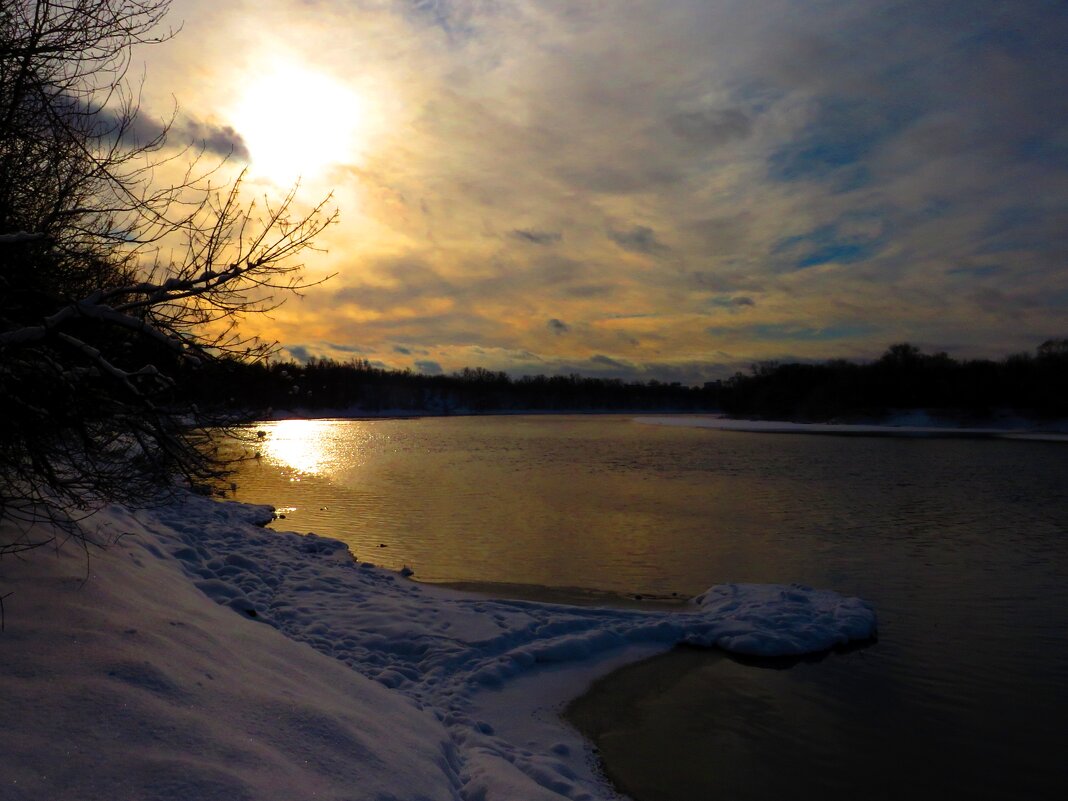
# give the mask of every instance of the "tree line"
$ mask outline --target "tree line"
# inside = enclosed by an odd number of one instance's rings
[[[903,343],[893,345],[878,359],[864,365],[840,359],[809,364],[765,362],[754,365],[749,373],[739,373],[721,384],[718,394],[721,410],[734,415],[796,420],[819,421],[864,417],[878,418],[899,410],[923,409],[949,416],[983,418],[1001,412],[1013,412],[1036,418],[1068,417],[1068,339],[1051,339],[1041,344],[1034,353],[1020,353],[998,361],[987,359],[956,360],[941,352],[927,355],[914,345]]]
[[[901,410],[922,409],[950,416],[980,418],[1007,411],[1040,418],[1068,416],[1068,338],[1045,341],[1033,352],[1014,355],[999,361],[986,359],[956,360],[943,353],[926,354],[913,344],[893,344],[880,358],[867,363],[833,360],[814,363],[760,362],[726,380],[694,386],[650,380],[644,382],[568,375],[511,377],[505,372],[470,367],[447,375],[428,375],[379,367],[359,358],[344,362],[316,357],[305,363],[225,360],[189,372],[181,383],[183,400],[226,413],[254,417],[279,409],[372,414],[398,412],[439,414],[536,411],[623,412],[724,412],[735,416],[816,421],[856,418],[879,418]]]
[[[272,410],[292,409],[350,411],[370,413],[411,412],[439,414],[536,411],[711,411],[717,409],[716,386],[695,387],[658,381],[626,382],[619,379],[584,377],[577,374],[512,378],[508,374],[479,367],[463,369],[452,374],[430,375],[377,367],[362,359],[342,361],[314,358],[305,363],[228,361],[190,372],[183,386],[188,399],[203,408],[225,409],[251,418]]]

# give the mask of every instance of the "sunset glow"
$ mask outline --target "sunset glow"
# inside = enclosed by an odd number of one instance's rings
[[[243,90],[232,116],[233,124],[249,148],[251,176],[268,179],[282,187],[301,179],[317,179],[333,164],[349,163],[355,160],[359,151],[361,127],[366,116],[365,101],[343,84],[328,75],[295,65],[277,65],[270,72],[253,77]]]
[[[144,113],[164,118],[174,96],[182,109],[175,128],[250,170],[249,192],[287,188],[299,178],[306,204],[332,193],[342,217],[306,261],[312,276],[335,276],[272,319],[249,319],[248,330],[280,341],[283,357],[364,358],[377,365],[434,374],[473,366],[521,374],[571,374],[701,384],[767,360],[872,359],[900,341],[958,358],[1003,357],[1065,335],[1068,168],[1068,60],[1063,47],[1068,21],[1058,4],[904,3],[891,14],[875,0],[846,4],[680,0],[618,4],[526,2],[309,3],[283,0],[237,5],[175,0],[183,32],[163,48],[145,51],[147,87],[160,86]]]

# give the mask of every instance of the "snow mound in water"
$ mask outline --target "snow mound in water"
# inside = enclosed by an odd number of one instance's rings
[[[717,620],[724,630],[713,643],[724,650],[746,655],[759,656],[798,655],[826,650],[838,645],[873,638],[877,620],[871,606],[858,598],[844,597],[828,590],[817,590],[801,585],[782,586],[778,585],[730,584],[715,586],[693,599],[693,603]]]

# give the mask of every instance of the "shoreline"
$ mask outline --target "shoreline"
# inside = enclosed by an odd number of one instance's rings
[[[188,495],[167,506],[135,511],[110,506],[91,520],[96,537],[111,544],[86,563],[78,544],[0,564],[0,585],[14,593],[6,608],[5,704],[0,710],[0,725],[21,735],[0,758],[0,773],[17,784],[15,799],[242,797],[288,801],[314,792],[325,797],[454,799],[461,796],[501,801],[524,797],[611,799],[615,794],[592,769],[590,745],[556,713],[599,676],[683,642],[760,653],[804,653],[871,635],[876,623],[872,608],[858,599],[792,585],[717,585],[685,609],[616,608],[495,599],[410,581],[397,573],[353,561],[343,541],[262,528],[267,508]],[[66,748],[61,769],[54,765],[55,745]]]
[[[440,587],[490,598],[596,608],[639,609],[667,611],[687,609],[690,599],[676,593],[670,596],[620,593],[611,591],[577,587],[556,587],[544,585],[482,581],[424,581],[411,576],[413,582],[432,587]]]
[[[446,411],[394,409],[390,410],[372,411],[356,408],[313,409],[298,407],[294,409],[270,410],[268,417],[250,418],[250,423],[259,420],[275,422],[290,420],[401,420],[430,418],[434,419],[443,418],[546,416],[618,416],[627,417],[649,415],[716,415],[721,414],[714,410],[695,411],[687,410],[597,409],[592,410],[572,409],[550,410],[481,410],[459,409]]]
[[[649,717],[657,713],[657,696],[668,692],[694,663],[701,662],[712,665],[729,657],[723,651],[677,648],[638,662],[628,664],[593,682],[585,693],[571,700],[561,712],[561,717],[593,745],[599,768],[608,782],[619,792],[634,801],[690,801],[694,798],[715,797],[719,790],[714,773],[707,770],[707,761],[679,760],[678,741],[649,735],[641,729],[650,727]],[[688,720],[680,717],[672,722],[678,731],[686,731]]]
[[[966,427],[939,421],[920,425],[903,423],[803,423],[799,422],[743,419],[723,416],[675,415],[650,415],[635,418],[635,423],[692,428],[741,433],[900,438],[932,438],[1068,442],[1068,421],[1057,421],[1046,428],[1032,421],[1019,421],[1019,426],[998,428]]]
[[[787,729],[789,712],[776,707],[787,700],[774,694],[783,690],[783,678],[796,668],[809,677],[796,685],[786,680],[790,693],[803,696],[817,687],[812,678],[826,674],[825,686],[841,678],[848,659],[865,659],[863,651],[879,643],[876,638],[817,654],[788,658],[748,658],[717,649],[697,649],[681,644],[666,652],[625,665],[593,682],[585,693],[571,700],[560,713],[563,719],[592,743],[602,775],[621,793],[636,801],[691,801],[695,798],[733,797],[763,780],[745,773],[754,747],[773,751],[764,757],[796,752],[799,743],[781,740],[774,749],[748,739],[756,736],[770,720],[778,720]],[[856,776],[844,781],[827,781],[826,774],[815,775],[806,781],[821,782],[818,787],[806,786],[802,795],[816,795],[834,801],[855,798]],[[752,797],[775,798],[796,794],[800,785],[765,787]],[[812,757],[810,753],[795,760],[783,756],[783,763],[798,767]],[[912,787],[909,792],[894,797],[927,798]]]
[[[974,425],[975,420],[930,417],[923,413],[914,412],[891,416],[882,422],[807,422],[742,418],[711,411],[584,410],[506,410],[437,412],[433,411],[387,410],[373,412],[357,409],[327,409],[315,410],[298,408],[291,410],[274,410],[265,417],[243,419],[237,426],[294,421],[379,421],[489,417],[621,417],[643,424],[693,428],[742,433],[901,438],[924,438],[1068,442],[1068,419],[1042,420],[996,417],[989,422],[1001,422],[1000,426]]]

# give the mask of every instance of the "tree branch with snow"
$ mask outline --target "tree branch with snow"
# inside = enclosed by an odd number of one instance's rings
[[[31,519],[44,515],[75,529],[78,518],[109,502],[144,504],[178,486],[204,486],[226,473],[214,414],[184,401],[180,384],[214,361],[261,359],[273,345],[241,334],[244,317],[267,312],[308,286],[299,258],[337,217],[329,197],[307,209],[298,202],[296,187],[275,204],[266,198],[248,203],[241,179],[218,186],[219,164],[203,166],[200,151],[168,145],[167,126],[143,143],[136,138],[137,93],[126,78],[133,46],[168,40],[174,31],[162,27],[169,0],[22,0],[4,5],[0,20],[0,514]],[[182,158],[188,162],[175,182],[156,183],[161,170],[173,171]],[[0,542],[0,555],[38,543]]]

